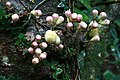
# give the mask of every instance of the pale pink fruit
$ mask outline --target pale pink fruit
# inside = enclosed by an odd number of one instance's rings
[[[41,16],[42,15],[42,11],[40,10],[36,10],[36,16]]]
[[[65,45],[61,44],[60,43],[59,48],[63,49],[65,47],[63,46]]]
[[[93,16],[97,16],[98,14],[98,10],[94,9],[92,12]]]
[[[28,50],[29,53],[33,53],[34,51],[35,50],[31,47],[29,47]]]
[[[81,21],[79,24],[79,27],[85,29],[87,28],[87,24],[85,22]]]
[[[46,42],[43,42],[39,44],[40,47],[47,48],[47,46],[48,46]]]
[[[106,19],[100,23],[102,24],[106,24],[106,25],[110,24],[110,20]]]
[[[74,20],[72,21],[77,20],[77,13],[72,13],[71,18],[71,20]]]
[[[100,41],[100,37],[97,35],[96,35],[89,41]]]
[[[64,17],[60,16],[59,17],[56,22],[56,25],[60,24],[64,21]]]
[[[99,16],[98,15],[98,19],[102,19],[108,16],[107,15],[105,12],[101,12]]]
[[[58,19],[59,15],[56,13],[55,13],[52,15],[53,19]]]
[[[65,11],[65,15],[66,17],[70,17],[71,16],[71,12],[72,11],[69,10]]]
[[[92,28],[97,28],[98,27],[98,23],[95,21],[93,21],[92,26]]]
[[[35,40],[33,43],[32,41],[32,46],[37,47],[38,45],[38,44]]]
[[[105,12],[101,12],[100,15],[102,17],[107,17],[107,14]]]
[[[39,63],[39,59],[35,57],[35,58],[32,59],[32,63],[34,64],[38,64]]]
[[[19,18],[18,14],[14,14],[11,16],[12,20],[12,21],[16,21],[20,19]]]
[[[48,16],[46,19],[46,21],[50,24],[54,23],[53,22],[53,17],[52,16]]]
[[[58,21],[59,15],[56,13],[55,13],[52,15],[54,23],[56,23],[57,19]]]
[[[36,48],[35,51],[36,54],[41,54],[42,52],[43,51],[39,48]]]
[[[46,59],[47,55],[47,54],[48,53],[45,52],[41,53],[39,57],[41,59],[39,60],[43,60]]]
[[[9,2],[6,2],[6,6],[10,7],[11,6],[11,2],[7,1]]]
[[[82,16],[83,15],[79,14],[77,16],[77,20],[79,23],[82,19]]]
[[[40,41],[42,37],[41,36],[41,35],[37,34],[36,37],[37,42],[39,39]]]
[[[110,20],[106,19],[104,20],[105,22],[105,24],[110,24]]]
[[[72,22],[68,22],[67,24],[67,28],[72,28],[73,27],[73,23]]]
[[[38,17],[42,15],[42,11],[40,10],[31,10],[33,11],[29,12],[35,16],[39,16]]]

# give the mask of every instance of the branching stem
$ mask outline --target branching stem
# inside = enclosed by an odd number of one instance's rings
[[[45,26],[38,22],[32,15],[33,14],[29,14],[28,19],[21,27],[17,27],[20,28],[22,28],[28,24],[30,21],[32,17],[34,21],[41,26],[43,27],[41,28],[45,28]],[[43,1],[36,5],[33,10],[37,9],[39,6],[43,4],[46,0],[43,0]],[[27,12],[31,13],[30,12],[26,6],[21,2],[21,0],[18,1],[24,6],[24,7],[27,11]],[[35,26],[35,27],[39,33],[39,29]]]

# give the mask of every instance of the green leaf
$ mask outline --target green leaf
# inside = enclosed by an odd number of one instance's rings
[[[53,74],[53,78],[56,79],[57,79],[58,75],[62,73],[64,71],[60,68],[57,68],[55,73]]]
[[[120,64],[120,60],[117,60],[110,63],[115,64],[117,65]]]
[[[0,80],[6,80],[8,79],[5,79],[5,76],[0,76]]]
[[[61,74],[63,70],[61,68],[57,68],[56,73],[57,75]]]
[[[80,1],[85,7],[91,11],[92,9],[92,7],[90,5],[90,0],[80,0]]]
[[[82,57],[85,57],[86,54],[84,50],[83,49],[80,53],[81,58]]]
[[[89,20],[89,18],[85,13],[81,11],[77,8],[74,8],[75,12],[82,15],[83,17],[83,21],[85,21]]]
[[[31,0],[32,3],[35,3],[35,0]]]
[[[2,56],[2,62],[4,63],[8,63],[9,62],[9,58],[6,56]]]
[[[25,35],[21,33],[20,33],[18,37],[21,39],[22,37],[23,39]]]
[[[57,68],[55,67],[59,64],[58,63],[57,61],[52,61],[51,65],[51,69],[53,69],[53,70]]]
[[[114,39],[118,37],[117,32],[114,26],[110,29],[110,32],[112,36]]]
[[[60,8],[64,7],[65,6],[63,2],[60,2],[57,7]]]
[[[10,14],[8,14],[4,16],[6,17],[4,18],[9,18],[10,16]]]
[[[117,45],[119,41],[119,38],[115,38],[114,41],[114,45]]]
[[[20,44],[22,40],[20,39],[18,39],[15,43],[15,45],[19,45]]]
[[[103,74],[105,79],[106,80],[114,80],[114,76],[112,72],[109,70],[108,70]]]
[[[6,14],[5,10],[1,9],[0,10],[0,19],[2,19]]]
[[[113,22],[116,24],[120,27],[120,19],[117,19]]]

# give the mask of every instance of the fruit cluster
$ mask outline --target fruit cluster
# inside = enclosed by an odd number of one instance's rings
[[[77,23],[77,26],[76,26],[79,31],[82,31],[87,32],[82,34],[86,35],[84,34],[88,33],[90,37],[93,37],[88,41],[99,41],[100,40],[99,33],[99,28],[104,26],[101,25],[106,25],[110,24],[110,20],[106,19],[107,15],[105,12],[100,12],[100,15],[98,11],[99,10],[94,9],[92,12],[93,18],[93,20],[91,20],[90,24],[85,23],[87,22],[82,21],[83,17],[81,14],[73,13],[72,14],[70,10],[67,10],[65,13],[66,18],[67,16],[67,24],[66,25],[68,29],[73,29],[75,23]]]
[[[48,43],[54,44],[54,45],[59,47],[61,49],[65,48],[64,47],[64,45],[62,44],[60,44],[60,39],[55,32],[55,31],[48,30],[48,32],[47,30],[44,37],[40,36],[42,35],[37,34],[34,41],[32,42],[31,47],[28,48],[28,52],[35,55],[33,55],[32,63],[35,64],[39,63],[39,60],[42,60],[46,59],[47,55],[47,54],[48,53],[44,52],[44,48],[45,50],[48,46],[47,42]],[[43,39],[46,41],[41,40]]]
[[[99,34],[100,28],[101,28],[105,27],[102,25],[106,25],[110,24],[110,20],[106,19],[107,15],[105,12],[100,12],[99,14],[99,11],[95,9],[92,12],[92,14],[93,18],[89,21],[87,23],[84,21],[83,20],[83,16],[81,14],[73,13],[69,10],[65,11],[65,14],[67,21],[65,29],[67,28],[66,32],[68,29],[69,31],[75,29],[76,29],[76,33],[77,31],[83,33],[79,35],[83,35],[83,37],[86,37],[87,33],[89,35],[90,39],[87,41],[100,41],[100,37]],[[46,17],[46,19],[47,23],[51,25],[52,26],[49,31],[48,29],[45,33],[43,38],[40,34],[36,35],[35,40],[32,42],[31,47],[28,48],[28,52],[34,54],[32,61],[33,64],[35,64],[39,63],[39,60],[43,60],[46,59],[47,55],[47,54],[46,50],[44,53],[44,49],[48,47],[48,44],[46,43],[54,44],[56,47],[56,45],[60,47],[59,48],[63,49],[65,45],[61,44],[61,40],[60,37],[59,37],[54,29],[54,28],[66,20],[65,19],[63,16],[60,16],[56,13],[54,13],[50,16]],[[33,10],[27,14],[31,14],[31,15],[36,17],[37,18],[38,18],[43,14],[41,10]],[[19,20],[20,18],[20,17],[17,13],[11,15],[12,22],[15,22]],[[9,8],[13,5],[9,2],[6,2],[6,7]],[[85,40],[89,39],[87,38],[88,39],[83,39]],[[88,23],[90,24],[87,24]],[[45,40],[42,40],[43,39]]]

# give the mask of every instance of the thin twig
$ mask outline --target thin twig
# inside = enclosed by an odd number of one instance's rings
[[[25,26],[30,22],[31,18],[32,15],[30,14],[27,21],[20,27],[16,27],[15,29],[20,29],[25,27],[23,26]]]
[[[73,0],[69,0],[69,7],[71,11],[72,13],[73,11]]]
[[[79,31],[76,31],[76,46],[77,44],[76,50],[77,48],[76,55],[76,71],[77,71],[75,79],[75,80],[79,79],[77,80],[81,80],[80,77],[80,73],[79,75],[80,70],[79,72],[80,68],[79,62],[78,58],[78,54],[80,53],[81,50],[80,47],[79,43],[80,45],[80,41],[78,35],[79,37]]]
[[[69,0],[69,4],[68,2],[70,10],[71,10],[71,0]]]
[[[45,25],[44,25],[36,20],[32,15],[33,20],[44,29],[44,28],[48,28],[49,30],[49,27]]]
[[[45,26],[40,23],[33,17],[32,16],[32,14],[30,14],[27,21],[20,27],[17,28],[22,28],[28,24],[30,22],[31,18],[33,18],[34,21],[38,23],[36,24],[38,24],[45,28],[47,26]],[[46,0],[43,0],[43,1],[36,5],[33,10],[37,9],[40,5],[44,3]],[[26,6],[21,2],[21,0],[18,1],[24,6],[24,8],[29,12],[30,12]],[[36,27],[34,27],[37,29],[38,32],[40,30]]]
[[[44,0],[42,1],[38,4],[35,6],[33,10],[37,9],[37,8],[45,2],[48,0]]]
[[[77,80],[78,74],[78,70],[77,68],[75,80]]]
[[[28,12],[30,12],[27,7],[23,4],[21,0],[19,0],[19,1],[27,11]]]
[[[38,33],[39,33],[39,27],[38,29],[37,25],[35,21],[35,25],[34,25]],[[35,18],[35,20],[36,20],[36,19]]]

